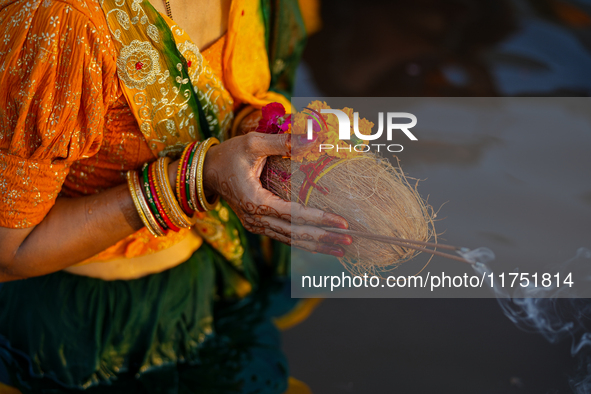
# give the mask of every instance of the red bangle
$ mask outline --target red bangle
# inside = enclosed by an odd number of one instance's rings
[[[159,196],[157,187],[155,183],[154,170],[155,168],[154,163],[150,163],[148,171],[150,188],[154,198],[154,201],[160,214],[160,215],[170,230],[177,232],[181,230],[172,223],[167,214],[160,201],[160,197]]]
[[[187,203],[185,187],[185,177],[186,165],[189,157],[189,153],[193,148],[193,144],[196,144],[196,142],[192,142],[184,149],[179,162],[179,167],[177,176],[176,187],[176,197],[181,207],[185,214],[189,216],[193,216],[196,212]]]
[[[142,176],[143,182],[141,182],[142,188],[142,192],[145,198],[148,203],[149,209],[151,213],[154,217],[157,225],[161,231],[162,235],[165,235],[165,230],[169,230],[166,224],[161,217],[157,207],[156,207],[150,186],[149,175],[149,164],[145,163],[142,167]]]
[[[175,186],[175,196],[181,207],[184,211],[184,209],[182,206],[181,185],[182,187],[182,171],[183,163],[185,159],[186,153],[192,144],[190,142],[183,150],[180,157],[178,166],[177,167],[177,175],[176,179],[177,179]],[[186,211],[185,214],[187,213]]]

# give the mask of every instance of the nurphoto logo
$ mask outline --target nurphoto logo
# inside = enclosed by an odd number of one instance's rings
[[[306,106],[303,112],[309,116],[306,124],[307,136],[308,141],[313,139],[313,133],[321,130],[325,132],[328,131],[328,125],[322,114],[331,114],[335,115],[338,121],[338,130],[339,140],[351,140],[351,124],[349,116],[341,110],[335,109],[320,109],[320,112]],[[387,141],[392,141],[393,135],[395,130],[401,131],[412,141],[417,141],[416,136],[409,130],[417,125],[417,117],[411,113],[401,112],[386,112],[386,135]],[[396,153],[403,151],[403,146],[400,144],[369,143],[371,144],[360,143],[346,147],[330,144],[319,144],[319,152],[331,150],[349,150],[353,149],[357,152],[369,152],[372,148],[380,152],[380,147],[385,147],[390,152]],[[376,133],[370,135],[362,134],[359,130],[359,113],[354,111],[353,130],[354,136],[361,141],[374,141],[381,137],[384,131],[384,112],[378,112],[378,129]],[[395,123],[395,120],[404,118],[411,121],[407,123]]]

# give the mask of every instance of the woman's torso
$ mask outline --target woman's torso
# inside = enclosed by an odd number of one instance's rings
[[[117,101],[106,113],[103,142],[99,151],[95,156],[73,163],[62,190],[63,195],[73,197],[97,193],[125,182],[126,171],[140,167],[143,163],[154,160],[155,156],[149,146],[121,89],[119,89]],[[82,264],[69,267],[65,271],[76,274],[109,280],[137,278],[169,269],[188,259],[192,253],[200,247],[203,241],[195,231],[183,230],[178,233],[169,233],[165,239],[153,238],[143,229]],[[222,36],[210,46],[200,53],[209,64],[210,69],[223,85],[222,57],[226,36]],[[189,69],[197,67],[188,60]],[[173,21],[167,20],[172,26]]]
[[[145,130],[145,120],[140,116],[134,88],[129,86],[129,71],[144,66],[120,52],[125,47],[128,53],[136,37],[147,40],[144,22],[129,27],[117,8],[125,9],[124,15],[135,15],[138,3],[130,0],[125,2],[86,0],[43,1],[32,4],[19,0],[9,0],[1,5],[0,24],[12,39],[0,41],[0,79],[0,83],[6,91],[0,98],[0,167],[3,176],[0,180],[0,226],[8,228],[29,228],[40,223],[54,205],[56,196],[73,197],[92,195],[125,182],[124,175],[127,170],[134,169],[179,145],[200,137],[192,134],[198,126],[188,119],[199,111],[191,96],[191,112],[178,110],[172,115],[175,121],[157,118],[148,126],[165,124],[165,129]],[[141,9],[166,37],[166,42],[155,39],[162,71],[174,65],[164,62],[174,58],[176,68],[186,66],[182,73],[189,74],[196,95],[210,124],[210,133],[220,138],[249,108],[234,115],[234,111],[243,104],[259,108],[269,102],[281,102],[288,108],[289,103],[282,94],[269,90],[272,75],[267,54],[268,37],[261,2],[233,1],[228,20],[227,42],[211,61],[214,71],[185,33],[164,17],[168,27],[162,25],[162,16],[142,2]],[[200,235],[235,266],[242,264],[243,247],[239,238],[240,223],[227,207],[221,205],[196,227]],[[155,240],[144,228],[82,263],[101,262],[159,254],[187,237],[189,230]],[[171,143],[151,139],[151,134],[170,132],[169,124],[190,129],[188,134]],[[158,103],[164,83],[174,95],[174,81],[169,78],[144,90],[151,103]],[[272,64],[281,65],[298,57],[281,51]],[[289,86],[289,74],[281,79],[281,87]],[[118,28],[128,32],[121,37],[114,36]],[[228,90],[220,82],[221,68]],[[170,46],[176,44],[184,59]],[[296,38],[298,30],[290,30],[290,34]],[[153,23],[147,26],[156,30]]]

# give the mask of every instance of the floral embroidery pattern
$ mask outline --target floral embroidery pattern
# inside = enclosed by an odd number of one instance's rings
[[[116,39],[120,45],[117,67],[124,92],[141,129],[153,152],[158,155],[171,155],[182,150],[186,142],[200,138],[197,125],[196,102],[200,105],[211,133],[223,140],[233,120],[233,100],[198,48],[183,30],[175,25],[169,24],[170,34],[163,30],[159,31],[161,41],[151,40],[149,27],[157,24],[158,15],[148,3],[135,0],[104,0],[102,6],[108,21],[112,35],[120,32]],[[195,227],[202,237],[237,267],[241,267],[244,250],[234,222],[229,224],[230,214],[227,208],[220,205],[215,211],[202,216]],[[151,19],[142,21],[142,15],[146,15]],[[136,15],[138,20],[129,16]]]
[[[159,54],[148,41],[141,42],[137,40],[133,40],[130,45],[125,46],[121,49],[117,63],[118,74],[127,86],[133,89],[144,90],[148,85],[152,85],[156,81],[157,77],[160,73]]]
[[[164,150],[168,152],[176,152],[181,144],[199,138],[197,120],[197,105],[202,107],[211,134],[223,140],[233,120],[233,102],[231,97],[215,74],[204,60],[198,48],[183,30],[176,25],[168,25],[171,35],[157,28],[157,13],[147,1],[137,0],[103,0],[102,7],[105,13],[112,34],[120,45],[117,66],[119,76],[125,87],[124,92],[132,106],[142,133],[146,138],[153,152],[157,155]],[[168,53],[171,38],[178,51]],[[170,67],[171,60],[176,63]],[[167,54],[166,61],[162,55]]]
[[[187,61],[187,65],[189,69],[191,81],[195,87],[203,70],[203,58],[197,46],[191,41],[188,40],[184,42],[176,45],[179,51]]]
[[[148,3],[141,0],[103,0],[102,4],[112,35],[119,44],[119,54],[117,62],[117,72],[125,88],[124,92],[132,106],[141,130],[155,155],[170,146],[177,147],[181,144],[197,138],[196,115],[190,101],[194,93],[190,83],[190,79],[185,76],[182,63],[176,62],[176,70],[170,68],[160,54],[163,48],[165,38],[149,17],[154,11]]]
[[[141,5],[142,0],[133,0],[130,9],[134,14],[131,18],[125,7],[126,3],[126,0],[115,0],[113,4],[116,8],[111,9],[106,13],[107,19],[113,12],[120,26],[125,30],[130,30],[132,26],[137,24],[146,25],[146,35],[156,43],[160,43],[161,39],[160,34],[156,26],[149,22],[147,14]],[[118,28],[113,28],[114,24],[109,24],[109,27],[114,38],[123,44],[122,38],[123,32]],[[101,6],[103,6],[106,0],[101,1]]]

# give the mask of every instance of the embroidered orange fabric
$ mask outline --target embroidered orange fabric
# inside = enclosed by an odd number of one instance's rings
[[[0,59],[0,221],[0,228],[26,228],[38,224],[52,207],[57,196],[76,197],[98,193],[125,182],[125,172],[155,158],[153,151],[149,147],[123,94],[117,74],[117,52],[103,12],[98,0],[42,0],[32,3],[22,0],[0,0]],[[259,108],[270,101],[280,101],[289,107],[289,102],[281,95],[268,91],[269,75],[264,39],[254,1],[234,0],[231,7],[228,34],[201,54],[210,62],[215,74],[221,76],[238,105],[237,100]],[[123,256],[134,257],[167,248],[183,239],[187,230],[156,239],[143,229],[87,261],[102,261]]]
[[[155,158],[139,128],[120,88],[116,72],[116,56],[102,10],[97,7],[89,7],[84,0],[70,0],[30,9],[18,2],[3,7],[0,14],[1,33],[8,33],[12,39],[0,42],[0,84],[7,94],[0,95],[0,205],[8,209],[0,209],[0,227],[25,228],[39,223],[52,206],[58,194],[67,197],[77,197],[97,193],[125,182],[125,172]],[[153,238],[143,229],[87,261],[99,261],[123,256],[133,257],[165,249],[185,238],[188,229],[178,233],[170,232],[166,238]],[[210,62],[216,74],[222,70],[221,60],[224,41],[223,37],[202,53]]]
[[[94,22],[104,20],[99,9],[88,7],[84,1],[74,0],[70,2],[44,2],[33,8],[30,3],[3,1],[0,13],[0,34],[10,39],[0,41],[0,175],[0,227],[25,228],[39,223],[53,204],[73,162],[96,154],[102,145],[115,146],[104,139],[107,109],[117,102],[116,54],[106,25]],[[79,173],[80,179],[89,179],[89,183],[79,187],[81,193],[92,193],[98,186],[109,187],[114,177],[111,173],[120,172],[126,164],[109,163],[112,167],[107,180],[96,183],[96,174],[92,172]],[[76,194],[77,190],[71,190],[71,194]]]
[[[106,261],[124,256],[128,258],[149,254],[166,249],[185,238],[189,230],[183,229],[177,233],[173,232],[169,232],[165,238],[155,238],[151,236],[145,228],[144,228],[84,262],[82,264],[99,261]],[[212,70],[218,77],[222,76],[221,72],[222,68],[222,53],[225,42],[225,34],[209,47],[201,52],[204,58],[207,59]],[[132,126],[144,142],[141,146],[134,146],[130,150],[126,149],[122,154],[134,152],[133,148],[152,153],[151,152],[141,133],[133,116],[123,96],[121,96],[122,103],[126,110],[124,117],[127,128]],[[151,159],[148,157],[139,162],[142,163]],[[101,154],[102,149],[98,152]],[[125,140],[125,144],[129,143]]]
[[[165,238],[155,238],[150,236],[146,229],[142,229],[129,237],[84,262],[82,264],[97,261],[105,261],[124,256],[129,258],[152,253],[165,249],[179,242],[186,237],[188,230],[184,229],[177,233],[173,232],[169,232]],[[209,47],[201,52],[204,58],[208,61],[211,68],[214,73],[223,80],[221,72],[222,68],[222,54],[225,42],[225,34]],[[128,113],[138,132],[139,129],[131,112]],[[150,150],[146,142],[144,143],[143,148]],[[122,95],[121,98],[125,104],[126,108],[129,109]]]

